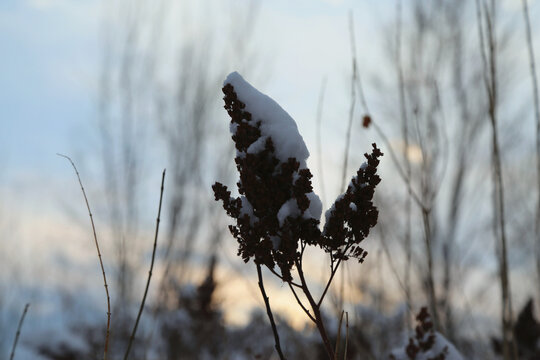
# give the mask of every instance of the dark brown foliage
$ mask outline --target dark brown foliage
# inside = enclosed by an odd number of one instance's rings
[[[369,128],[370,125],[372,120],[371,119],[370,115],[366,114],[363,118],[362,125],[364,128]]]
[[[358,170],[357,174],[352,180],[345,193],[338,198],[334,204],[325,226],[322,246],[328,252],[332,252],[335,258],[341,258],[346,261],[349,255],[356,258],[362,263],[367,253],[357,245],[368,236],[370,229],[376,225],[378,217],[378,211],[372,202],[376,186],[380,183],[381,179],[376,173],[379,162],[378,158],[384,154],[373,144],[373,150],[371,154],[364,154],[368,162]]]
[[[529,300],[520,312],[519,314],[513,330],[514,337],[518,347],[518,351],[520,359],[529,360],[533,360],[540,359],[540,347],[537,345],[540,344],[540,323],[535,319],[534,312],[534,306],[533,299],[529,299]],[[492,338],[492,343],[494,351],[498,354],[502,354],[502,343],[501,339]]]
[[[405,349],[405,351],[409,359],[415,360],[418,354],[425,353],[431,350],[435,343],[436,337],[430,315],[426,307],[422,307],[420,311],[416,317],[417,323],[415,330],[415,336],[410,338],[409,337],[409,342]],[[428,358],[428,360],[445,360],[448,353],[448,349],[446,346],[441,352],[433,357]],[[395,355],[390,355],[390,360],[395,359]]]
[[[323,234],[319,228],[319,220],[302,216],[310,206],[310,201],[307,195],[313,191],[311,181],[312,175],[309,169],[300,167],[299,160],[290,157],[287,162],[281,162],[277,159],[272,138],[268,137],[263,150],[257,153],[247,153],[248,147],[261,137],[261,122],[252,120],[252,114],[245,110],[245,104],[239,100],[232,85],[226,84],[223,88],[225,107],[231,119],[231,125],[237,129],[232,137],[237,151],[235,162],[241,180],[237,183],[239,194],[250,204],[243,203],[241,197],[233,198],[227,187],[217,181],[213,186],[215,199],[223,201],[223,206],[228,215],[236,220],[236,224],[228,227],[239,244],[238,254],[247,263],[252,257],[256,263],[264,265],[271,269],[279,267],[284,281],[292,281],[291,270],[296,261],[300,259],[299,244],[319,246],[332,255],[333,259],[347,260],[351,255],[362,262],[368,253],[357,245],[369,234],[369,230],[377,223],[378,212],[372,201],[376,185],[381,181],[376,173],[379,162],[378,158],[383,155],[374,143],[372,154],[365,154],[368,163],[359,169],[345,193],[335,202]],[[283,204],[291,199],[295,199],[301,214],[294,216],[289,216],[280,224],[277,215]]]

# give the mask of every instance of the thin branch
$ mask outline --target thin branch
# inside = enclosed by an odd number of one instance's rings
[[[540,106],[539,99],[537,78],[533,44],[527,0],[522,0],[526,34],[529,56],[533,95],[533,99],[535,111],[536,127],[536,154],[537,176],[537,192],[538,190],[535,228],[536,238],[535,244],[536,262],[537,275],[540,280]]]
[[[391,159],[399,175],[404,182],[413,199],[421,209],[429,209],[431,205],[425,205],[413,188],[409,177],[407,177],[406,172],[402,168],[387,136],[386,135],[373,119],[372,120],[371,125],[375,130],[381,138],[386,145],[389,152],[391,156]]]
[[[430,213],[422,208],[422,218],[424,233],[424,237],[427,256],[427,282],[429,295],[430,309],[432,317],[434,328],[440,330],[440,324],[437,305],[437,299],[435,287],[434,274],[433,258],[432,241],[432,234],[430,222]]]
[[[87,196],[85,191],[77,168],[71,158],[65,155],[61,154],[57,154],[58,156],[66,158],[71,164],[76,174],[86,205],[88,211],[93,232],[93,235],[98,255],[100,265],[102,272],[107,301],[107,321],[105,342],[103,359],[106,360],[107,359],[110,331],[111,306],[109,293],[107,281],[104,267],[97,237],[95,225],[93,220],[93,216],[91,210]]]
[[[290,283],[288,283],[291,290],[296,300],[300,306],[309,318],[315,323],[316,323],[316,321],[309,311],[301,301],[298,296],[296,292]]]
[[[15,337],[13,344],[11,353],[10,358],[10,360],[13,360],[16,348],[21,331],[22,325],[30,305],[28,302],[25,306],[18,325]]]
[[[323,204],[323,208],[326,203],[326,195],[324,183],[323,163],[322,158],[323,151],[322,150],[321,132],[322,114],[323,107],[324,101],[324,97],[326,86],[326,78],[324,78],[322,82],[320,91],[319,96],[316,119],[317,135],[317,147],[318,165],[319,171],[320,191]]]
[[[153,269],[156,251],[160,220],[164,187],[165,176],[166,170],[163,170],[162,177],[160,192],[160,197],[159,202],[158,213],[156,221],[156,225],[152,256],[146,285],[144,293],[139,310],[134,327],[131,334],[126,352],[123,360],[127,360],[129,355],[130,351],[137,329],[139,321],[143,311],[149,287]]]
[[[338,331],[337,336],[335,349],[334,354],[334,359],[337,360],[338,358],[339,350],[339,346],[341,338],[341,331],[343,320],[344,315],[344,311],[342,310],[338,326]]]
[[[334,352],[333,347],[328,337],[324,324],[320,310],[320,305],[317,304],[308,288],[301,264],[301,260],[296,259],[295,263],[302,285],[302,289],[304,293],[312,308],[316,322],[315,323],[319,332],[329,359],[333,359]]]
[[[486,90],[488,94],[488,112],[492,130],[492,159],[494,191],[494,233],[500,242],[499,266],[501,286],[502,314],[501,312],[503,343],[503,357],[505,360],[510,359],[517,359],[517,352],[515,341],[513,337],[513,314],[511,297],[510,282],[508,274],[508,263],[507,244],[505,224],[504,199],[504,189],[502,173],[502,167],[497,127],[497,80],[496,45],[495,22],[496,18],[495,13],[495,4],[492,0],[490,12],[487,5],[484,1],[484,12],[487,28],[487,35],[489,60],[489,64],[484,62],[484,70],[486,82]],[[480,14],[479,6],[477,1],[477,12]],[[480,30],[481,42],[483,42],[482,33]],[[481,24],[479,21],[479,26],[481,29]]]
[[[490,94],[490,90],[487,72],[488,67],[487,62],[487,57],[485,51],[485,43],[483,30],[482,13],[482,9],[480,4],[480,0],[475,0],[476,8],[477,24],[480,47],[481,56],[483,67],[483,76],[485,84],[488,94]]]
[[[331,274],[329,278],[321,296],[318,302],[317,301],[317,306],[320,307],[325,296],[326,295],[332,281],[342,260],[340,257],[337,262],[335,268],[334,266],[331,270]],[[344,254],[346,252],[345,250]]]
[[[347,358],[348,347],[349,329],[349,325],[348,312],[345,312],[346,326],[346,335],[345,340],[344,355],[343,359],[346,360]]]
[[[345,187],[347,168],[348,164],[349,150],[352,133],[352,125],[354,116],[356,101],[356,88],[355,90],[357,75],[357,66],[356,51],[354,31],[354,24],[353,15],[351,11],[349,14],[349,26],[351,47],[352,67],[351,90],[351,101],[349,113],[349,119],[347,131],[346,136],[346,142],[344,152],[344,160],[342,172],[342,179],[340,189],[340,191],[344,191]]]
[[[402,136],[404,140],[405,154],[404,160],[405,164],[405,177],[410,184],[411,174],[411,167],[408,155],[409,141],[408,117],[407,114],[404,79],[402,60],[402,0],[397,0],[396,11],[396,60],[398,80],[399,94],[400,109],[402,125]],[[406,226],[404,237],[404,241],[406,250],[405,279],[405,289],[407,305],[410,309],[412,305],[411,295],[411,272],[412,250],[411,227],[411,199],[412,195],[411,186],[407,186],[407,196],[405,204]],[[413,328],[409,317],[407,317],[407,326],[410,331]]]
[[[378,229],[380,233],[380,237],[383,250],[388,260],[391,270],[399,285],[405,294],[407,299],[411,299],[410,288],[411,287],[406,285],[408,284],[403,282],[399,275],[399,273],[396,267],[389,249],[386,239],[385,231],[383,226],[379,226]],[[407,308],[412,314],[412,307],[411,303],[407,302]],[[404,275],[407,276],[407,274]]]
[[[289,284],[299,288],[301,288],[303,287],[299,284],[292,281],[286,281],[284,277],[280,274],[278,273],[273,269],[267,266],[267,269],[270,271],[277,277],[284,282],[290,283]]]
[[[265,303],[268,317],[270,321],[275,341],[275,347],[278,354],[281,360],[285,360],[286,359],[282,352],[279,336],[270,305],[269,300],[264,287],[263,278],[260,264],[256,263],[257,272],[258,276],[258,280],[259,287]]]

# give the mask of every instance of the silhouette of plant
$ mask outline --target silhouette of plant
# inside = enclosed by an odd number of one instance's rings
[[[333,358],[334,351],[325,329],[321,314],[321,305],[339,265],[352,257],[362,263],[368,253],[358,245],[368,236],[371,228],[377,224],[378,211],[373,202],[374,190],[381,180],[377,173],[377,167],[382,153],[374,143],[371,154],[365,154],[367,162],[362,165],[343,194],[338,197],[326,214],[326,221],[323,231],[319,228],[322,205],[311,184],[312,175],[305,162],[309,154],[293,120],[270,98],[260,93],[250,85],[238,73],[231,73],[227,79],[223,88],[225,107],[231,119],[230,127],[236,150],[235,163],[240,176],[238,187],[239,197],[233,197],[226,186],[218,182],[213,185],[215,200],[221,200],[226,213],[237,222],[228,228],[239,244],[238,254],[247,263],[251,258],[257,266],[260,288],[274,332],[278,354],[284,359],[279,343],[279,338],[264,288],[261,267],[265,266],[275,275],[288,284],[297,301],[307,315],[316,325],[323,341],[329,358]],[[316,300],[308,288],[303,270],[303,255],[307,246],[320,247],[328,254],[331,262],[331,273],[320,298]],[[297,294],[297,290],[301,290],[307,298],[311,311],[303,304]],[[294,268],[298,276],[293,277]]]
[[[414,337],[410,337],[408,343],[405,348],[405,353],[408,359],[413,360],[423,358],[421,359],[434,360],[445,360],[449,352],[449,346],[443,346],[441,350],[436,349],[442,346],[435,346],[437,339],[437,335],[434,329],[431,317],[426,307],[422,307],[416,318],[417,324]],[[390,360],[397,360],[396,354],[391,354],[389,357]]]
[[[525,306],[523,307],[518,316],[513,329],[513,335],[517,345],[518,354],[521,359],[527,360],[540,359],[540,322],[537,321],[534,315],[534,306],[533,299],[529,299]],[[503,354],[502,339],[492,338],[492,345],[495,352],[500,355]]]

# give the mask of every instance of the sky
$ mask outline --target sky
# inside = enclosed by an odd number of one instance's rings
[[[100,60],[99,27],[103,20],[102,2],[97,0],[70,1],[66,0],[5,0],[0,3],[0,43],[3,49],[0,61],[0,95],[1,121],[0,144],[3,155],[0,161],[9,163],[9,169],[20,171],[31,169],[45,171],[53,169],[55,173],[63,168],[54,154],[58,152],[69,152],[77,136],[82,136],[85,125],[95,114],[96,91]],[[374,52],[373,40],[383,41],[377,38],[378,24],[388,21],[392,17],[393,1],[370,2],[359,2],[353,7],[353,2],[344,0],[310,1],[262,1],[255,42],[272,52],[271,75],[264,83],[265,90],[274,94],[277,99],[292,99],[287,109],[302,122],[314,116],[314,106],[322,78],[329,77],[329,88],[341,86],[350,69],[347,15],[350,8],[354,8],[360,67],[368,69],[379,61],[381,54]],[[506,8],[519,10],[520,0],[504,0]],[[537,9],[532,1],[531,14],[536,17]]]
[[[11,229],[5,248],[6,254],[15,252],[21,255],[15,270],[29,287],[41,282],[35,274],[43,274],[49,283],[58,285],[60,281],[82,282],[78,275],[59,280],[57,276],[72,266],[79,265],[85,271],[96,272],[92,243],[65,242],[65,239],[80,239],[82,223],[65,213],[77,208],[70,199],[81,199],[71,167],[55,154],[60,153],[71,155],[80,166],[95,155],[92,134],[92,122],[96,114],[98,81],[101,68],[101,26],[107,16],[103,1],[35,0],[11,1],[0,1],[0,45],[3,50],[0,59],[0,132],[0,184],[1,218]],[[347,77],[349,62],[348,26],[346,21],[351,2],[339,1],[263,1],[260,7],[258,21],[253,41],[269,58],[266,62],[269,70],[253,82],[283,105],[297,120],[307,142],[313,144],[315,135],[312,128],[319,88],[323,78],[330,78],[328,88],[337,89]],[[368,11],[374,15],[357,27],[357,31],[366,35],[359,42],[374,36],[376,22],[385,16],[381,5],[355,5],[356,11]],[[47,317],[51,304],[33,306],[33,310]],[[329,97],[329,109],[341,96]],[[23,259],[34,259],[31,266],[25,266]],[[86,176],[85,180],[90,182],[96,177]],[[235,1],[240,7],[246,1]],[[207,5],[211,7],[216,4],[211,1]],[[345,103],[336,106],[345,109]]]
[[[97,91],[101,60],[101,26],[109,14],[104,14],[104,0],[1,0],[0,5],[0,181],[0,223],[12,224],[15,232],[6,248],[37,260],[33,270],[25,269],[24,262],[17,265],[22,277],[30,278],[37,273],[45,274],[50,282],[75,264],[97,275],[92,244],[61,243],[62,239],[80,237],[80,224],[65,213],[73,208],[69,199],[81,199],[71,167],[55,153],[66,153],[82,165],[95,154],[92,122],[97,112]],[[385,41],[380,34],[381,26],[390,22],[394,15],[394,1],[316,0],[266,0],[261,3],[252,41],[262,54],[261,68],[251,83],[282,105],[297,122],[300,131],[312,154],[315,143],[315,121],[317,101],[323,79],[327,80],[326,97],[323,117],[325,145],[329,150],[325,161],[332,168],[338,168],[342,153],[342,137],[346,130],[346,120],[349,103],[347,83],[351,69],[348,24],[348,13],[353,8],[360,68],[367,78],[389,61],[379,45]],[[519,0],[503,0],[503,6],[510,12],[520,12]],[[329,178],[327,185],[330,195],[337,193],[338,176]],[[540,11],[536,1],[531,1],[531,17],[538,20]],[[235,280],[235,285],[230,287],[230,292],[246,286],[241,280]],[[60,243],[64,250],[63,254],[50,250]],[[48,260],[60,265],[52,269],[46,267]],[[71,274],[71,282],[81,281],[76,274]],[[367,147],[371,141],[367,138],[360,138]],[[210,8],[220,1],[206,1]],[[367,89],[368,100],[376,93]],[[235,0],[234,4],[245,4],[245,0]],[[277,308],[286,309],[286,304],[279,305],[279,298]],[[45,314],[51,309],[45,307],[40,310]],[[218,12],[209,16],[221,17]]]
[[[100,36],[99,27],[102,21],[102,2],[95,0],[72,1],[62,0],[25,0],[21,1],[3,1],[0,5],[0,43],[4,50],[0,62],[1,71],[0,78],[0,105],[2,118],[0,140],[3,155],[1,161],[9,163],[9,168],[17,172],[30,170],[65,174],[64,165],[54,155],[58,152],[70,152],[77,138],[84,137],[85,127],[95,114],[97,80],[100,73]],[[347,59],[348,45],[348,36],[346,24],[347,6],[339,1],[300,1],[292,5],[285,1],[263,2],[255,43],[272,51],[271,77],[264,86],[279,98],[295,98],[289,110],[303,117],[312,118],[314,112],[313,103],[323,77],[334,69],[337,59]],[[339,66],[345,75],[349,64],[343,61]]]

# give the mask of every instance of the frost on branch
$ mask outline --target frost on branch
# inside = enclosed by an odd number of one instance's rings
[[[236,149],[235,163],[240,176],[237,184],[240,197],[232,197],[227,187],[218,182],[213,185],[216,200],[221,200],[228,215],[237,221],[228,228],[239,243],[238,253],[246,263],[252,257],[257,264],[263,264],[272,269],[278,266],[284,281],[292,281],[291,270],[301,256],[301,248],[307,245],[319,246],[332,255],[333,259],[347,260],[351,255],[362,261],[366,254],[358,245],[368,234],[377,221],[378,212],[372,202],[374,191],[380,179],[376,172],[382,154],[374,143],[372,154],[365,154],[367,161],[358,171],[345,193],[339,197],[327,214],[327,223],[323,232],[319,228],[322,205],[320,199],[313,191],[311,180],[312,175],[306,164],[309,153],[294,121],[276,102],[254,88],[235,72],[226,77],[223,88],[225,107],[231,119],[230,129]]]

